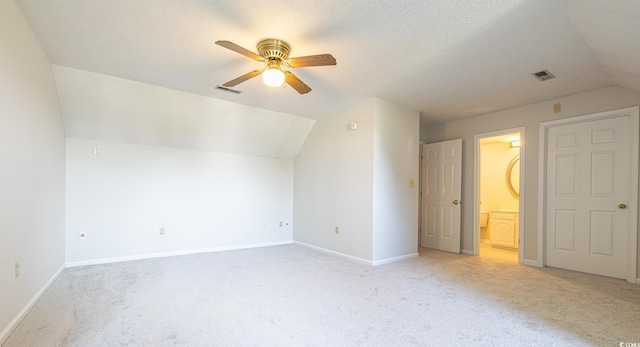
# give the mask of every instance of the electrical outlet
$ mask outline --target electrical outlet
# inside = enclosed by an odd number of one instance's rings
[[[15,278],[18,278],[20,275],[20,263],[21,262],[17,261],[16,260],[14,269],[15,271]]]
[[[79,234],[78,238],[81,240],[85,240],[87,238],[87,234],[86,231],[80,231]]]
[[[279,223],[279,227],[282,228],[283,226],[283,221],[280,221]]]
[[[165,231],[166,231],[165,227],[160,227],[159,230],[159,235],[165,235]]]
[[[99,147],[94,147],[94,151],[93,149],[94,155],[100,155],[101,150],[100,149]]]
[[[335,228],[335,234],[339,234],[339,228],[337,225]]]
[[[561,112],[561,104],[559,103],[557,103],[553,105],[553,107],[554,113],[558,113]]]

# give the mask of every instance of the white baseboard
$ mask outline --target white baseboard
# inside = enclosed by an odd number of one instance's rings
[[[359,263],[363,263],[369,265],[373,265],[372,261],[356,257],[335,251],[313,245],[298,241],[293,241],[293,243],[299,245],[311,248],[321,252],[333,255],[335,255],[350,259]]]
[[[410,254],[388,258],[380,260],[373,261],[371,265],[376,266],[391,263],[405,260],[417,257],[420,255],[417,253],[412,253]]]
[[[168,252],[155,253],[118,257],[97,259],[78,261],[67,262],[66,267],[74,267],[122,262],[147,259],[194,254],[215,252],[235,250],[264,247],[281,245],[292,244],[292,240],[287,240],[285,241],[281,241],[255,244],[241,245],[224,246],[209,248],[188,250],[184,250]]]
[[[46,291],[55,281],[65,269],[65,265],[63,264],[44,285],[31,299],[23,308],[0,334],[0,346],[2,345],[13,331],[25,317],[29,312],[35,304]]]
[[[417,253],[413,253],[405,255],[394,257],[373,261],[364,259],[346,254],[321,247],[313,245],[298,241],[293,241],[293,243],[299,245],[314,249],[321,252],[346,258],[361,263],[373,266],[376,266],[391,263],[408,259],[417,257],[420,255]]]
[[[475,255],[473,251],[463,249],[462,248],[461,253],[466,255],[470,255],[474,256]]]

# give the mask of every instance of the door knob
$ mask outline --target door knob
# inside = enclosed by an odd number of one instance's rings
[[[625,204],[619,204],[618,207],[620,209],[626,209],[627,207],[627,205]]]
[[[453,203],[454,205],[458,205],[459,203],[459,201],[458,200],[454,200]]]

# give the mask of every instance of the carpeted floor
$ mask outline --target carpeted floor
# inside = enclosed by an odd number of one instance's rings
[[[620,342],[640,343],[640,286],[614,279],[549,268],[539,269],[487,257],[475,257],[422,249],[420,257],[396,263],[372,267],[296,245],[272,247],[155,259],[66,269],[2,346],[399,346],[618,346]]]

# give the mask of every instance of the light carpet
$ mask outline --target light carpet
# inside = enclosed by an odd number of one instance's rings
[[[538,269],[496,259],[461,255],[422,249],[419,257],[396,263],[372,267],[296,245],[271,247],[144,260],[66,269],[2,346],[380,346],[618,346],[620,342],[640,343],[640,286],[615,279],[550,268]]]

